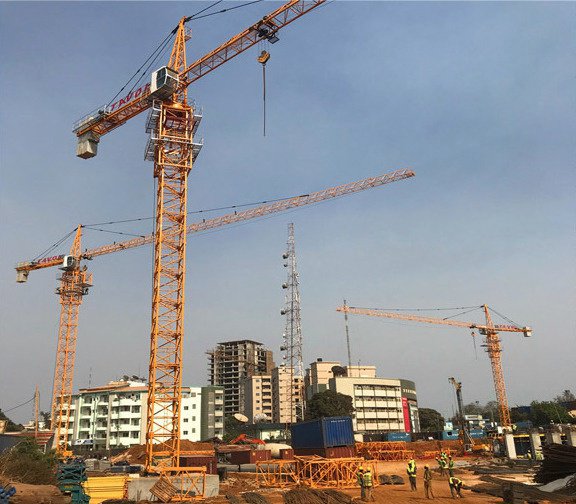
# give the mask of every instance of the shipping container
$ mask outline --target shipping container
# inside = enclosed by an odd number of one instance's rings
[[[240,451],[235,451],[230,453],[230,463],[236,465],[249,464],[253,464],[258,461],[262,461],[271,460],[271,454],[270,450],[244,450]]]
[[[294,450],[292,449],[280,449],[280,456],[279,458],[283,460],[293,460],[294,456]]]
[[[180,467],[206,467],[207,474],[217,474],[217,456],[180,456]]]
[[[470,432],[470,437],[474,439],[477,439],[486,437],[486,434],[484,430],[482,429],[471,429]]]
[[[457,440],[459,437],[459,433],[456,429],[451,431],[443,431],[441,435],[441,439],[444,440]]]
[[[356,450],[355,446],[343,446],[339,447],[319,448],[294,448],[294,455],[299,456],[312,456],[316,455],[325,458],[351,458],[356,457]]]
[[[401,441],[410,442],[411,440],[411,434],[406,432],[391,432],[386,434],[386,440],[392,442]]]
[[[327,417],[320,419],[293,424],[291,427],[291,443],[293,448],[326,448],[342,446],[354,446],[355,443],[351,417],[340,416],[342,417]]]

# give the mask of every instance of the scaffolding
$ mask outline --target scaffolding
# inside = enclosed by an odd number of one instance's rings
[[[372,442],[356,443],[357,453],[369,459],[384,461],[391,461],[408,460],[414,457],[416,451],[412,450],[407,450],[407,443],[402,441],[398,442]]]
[[[313,488],[354,488],[358,486],[357,475],[359,467],[370,468],[372,472],[374,486],[378,485],[377,464],[373,461],[367,461],[362,458],[338,458],[330,459],[317,456],[294,457],[294,460],[280,460],[260,461],[256,463],[257,482],[260,487],[284,488],[304,485]]]

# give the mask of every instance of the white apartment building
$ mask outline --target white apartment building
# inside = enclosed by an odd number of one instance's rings
[[[246,377],[241,380],[241,384],[243,401],[241,413],[248,417],[249,421],[253,423],[264,421],[271,421],[273,417],[273,406],[272,379],[272,375],[256,375],[254,376]]]
[[[303,384],[300,378],[294,376],[292,368],[282,365],[272,369],[272,374],[273,422],[280,423],[291,423],[297,421],[298,412],[302,410],[303,404]]]
[[[314,394],[328,390],[329,380],[334,377],[332,369],[335,367],[340,367],[340,362],[336,361],[325,361],[319,357],[316,361],[311,363],[309,368],[306,369],[305,380],[305,392],[306,400],[310,400]]]
[[[342,376],[329,379],[329,389],[352,397],[354,410],[352,417],[354,431],[364,434],[386,432],[419,432],[418,410],[414,383],[406,380],[370,377],[353,377]]]
[[[73,396],[73,400],[69,436],[73,445],[88,445],[96,449],[107,449],[131,446],[137,444],[144,444],[146,439],[146,425],[148,389],[145,382],[128,380],[114,381],[104,386],[80,390],[78,394]],[[202,399],[203,387],[183,387],[181,409],[181,438],[193,441],[201,441],[203,423],[211,422],[213,433],[221,438],[223,434],[223,389],[219,392],[211,402],[202,407]],[[213,396],[213,387],[209,387]]]

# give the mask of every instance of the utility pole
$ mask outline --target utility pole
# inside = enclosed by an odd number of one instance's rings
[[[288,234],[287,249],[283,256],[286,261],[284,265],[288,270],[287,282],[281,286],[286,290],[285,307],[280,313],[286,317],[285,330],[283,336],[283,345],[281,349],[284,353],[283,358],[285,365],[289,367],[290,377],[290,423],[304,419],[303,384],[303,364],[299,284],[299,278],[297,270],[294,233],[294,223],[289,223],[288,228]],[[298,400],[295,404],[295,380],[298,387]]]
[[[348,375],[349,377],[351,372],[352,366],[352,362],[350,342],[349,332],[348,317],[348,312],[346,308],[347,306],[345,298],[343,301],[343,305],[345,309],[344,312],[345,325],[346,339],[347,348],[348,364]]]
[[[35,422],[34,426],[35,434],[35,438],[36,440],[38,436],[39,424],[39,406],[40,398],[38,385],[36,385],[35,393],[34,398],[34,408]]]

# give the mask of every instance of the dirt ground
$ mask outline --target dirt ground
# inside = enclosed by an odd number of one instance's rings
[[[424,493],[422,476],[424,465],[428,464],[434,469],[432,486],[436,501],[453,502],[446,477],[441,477],[436,470],[434,461],[417,461],[418,466],[417,481],[418,488],[416,492],[411,492],[406,476],[406,461],[396,462],[378,462],[378,474],[399,475],[405,479],[405,485],[379,485],[374,490],[375,502],[384,504],[425,503],[427,500]],[[283,495],[284,491],[276,489],[261,489],[257,487],[255,473],[244,472],[240,473],[230,472],[228,480],[221,483],[220,495],[206,500],[207,504],[230,504],[226,498],[226,494],[237,495],[249,491],[261,493],[273,504],[283,504]],[[32,485],[16,484],[17,494],[12,498],[11,503],[16,504],[70,504],[70,498],[61,495],[57,487],[46,485]],[[464,489],[462,493],[467,504],[500,504],[502,499],[485,494],[475,493],[468,489]],[[474,486],[481,483],[480,477],[457,466],[456,475],[462,479],[467,487]],[[360,489],[343,489],[346,494],[359,499]],[[467,462],[474,464],[474,459]]]
[[[63,495],[56,486],[48,485],[32,485],[30,484],[14,483],[17,492],[10,500],[10,504],[69,504],[71,501],[71,497]]]
[[[397,475],[402,476],[405,480],[405,485],[380,485],[374,489],[375,502],[389,504],[419,503],[431,502],[425,498],[422,476],[424,465],[428,464],[431,468],[435,469],[435,461],[418,461],[418,473],[417,482],[418,488],[416,492],[411,492],[406,475],[406,462],[402,461],[395,462],[378,462],[378,474]],[[230,473],[228,482],[222,482],[219,496],[206,500],[211,504],[224,504],[230,502],[225,498],[226,494],[238,495],[243,492],[254,491],[261,493],[273,504],[283,504],[283,491],[272,489],[256,489],[255,473]],[[434,470],[432,487],[436,501],[453,502],[448,484],[447,477],[443,478]],[[463,489],[462,494],[467,504],[502,504],[502,499],[484,494],[475,493],[468,489]],[[463,480],[466,486],[473,486],[480,483],[479,477],[463,469],[456,469],[456,475]],[[360,499],[360,489],[345,489],[341,490],[350,496]]]

